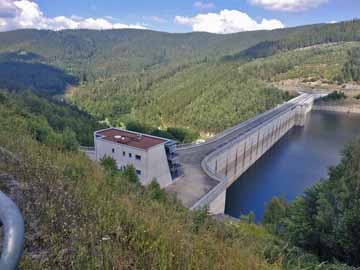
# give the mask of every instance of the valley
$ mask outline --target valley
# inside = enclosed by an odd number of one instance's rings
[[[232,210],[239,220],[223,215],[213,217],[206,202],[199,207],[189,210],[198,198],[193,198],[185,205],[171,188],[162,189],[154,178],[144,187],[139,179],[140,171],[131,165],[119,170],[115,159],[104,157],[98,163],[91,160],[78,148],[94,146],[94,131],[112,126],[136,132],[135,141],[140,142],[144,133],[169,139],[183,148],[180,158],[188,162],[186,182],[193,183],[197,174],[204,175],[200,163],[209,153],[232,143],[248,132],[247,123],[262,130],[249,136],[250,149],[245,141],[243,157],[249,151],[247,168],[253,164],[264,148],[263,142],[271,139],[270,147],[289,131],[290,126],[305,119],[299,118],[306,104],[285,103],[297,97],[300,91],[312,92],[325,91],[330,94],[315,103],[317,109],[360,111],[360,20],[350,20],[345,22],[316,24],[275,30],[247,31],[229,34],[215,34],[202,32],[172,33],[135,29],[89,30],[83,29],[54,31],[50,30],[20,29],[0,33],[0,187],[3,192],[13,196],[25,219],[25,246],[20,265],[21,269],[257,269],[265,270],[354,269],[359,266],[359,178],[360,142],[355,138],[335,160],[339,163],[321,173],[322,180],[312,179],[313,186],[301,185],[303,193],[297,193],[288,201],[282,197],[273,197],[259,212],[264,218],[260,221],[251,211],[239,214],[238,209]],[[231,181],[237,180],[238,152],[231,152],[233,159],[219,157],[219,169],[227,176],[229,167],[233,173]],[[355,125],[345,115],[336,119],[338,126],[350,127]],[[216,136],[234,126],[242,127],[220,141]],[[198,192],[202,198],[209,186],[193,188],[189,185],[187,192]],[[333,121],[329,118],[323,125],[325,134]],[[211,157],[213,171],[218,169],[217,158]],[[317,133],[316,144],[323,142],[323,133]],[[278,115],[273,128],[265,125]],[[192,147],[204,148],[201,152],[192,151]],[[120,153],[127,158],[132,158],[131,153]],[[314,121],[311,131],[320,125]],[[336,152],[344,144],[336,143]],[[206,144],[190,145],[200,140]],[[136,163],[145,156],[137,155]],[[115,155],[115,147],[108,150]],[[210,181],[211,188],[218,184]],[[296,157],[290,155],[295,165]]]

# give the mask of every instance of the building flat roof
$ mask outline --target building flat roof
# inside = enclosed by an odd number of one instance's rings
[[[115,128],[111,128],[99,131],[94,134],[100,135],[102,139],[116,143],[126,145],[140,149],[147,150],[152,147],[167,142],[168,140],[148,135],[145,134],[128,131]]]

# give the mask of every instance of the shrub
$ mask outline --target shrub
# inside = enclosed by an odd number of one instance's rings
[[[347,97],[344,92],[340,91],[334,91],[327,96],[322,98],[323,101],[333,101],[340,100],[348,98]]]
[[[113,174],[118,170],[116,162],[112,157],[108,156],[104,156],[101,160],[100,163],[105,169],[107,171]]]
[[[139,183],[139,179],[136,173],[136,170],[134,166],[133,165],[129,165],[125,167],[122,172],[122,175],[130,181],[130,182],[135,183]]]
[[[168,128],[167,130],[174,138],[180,142],[185,143],[189,143],[193,142],[197,139],[199,138],[200,134],[196,131],[188,129],[183,128],[179,128],[171,127],[173,128]]]
[[[270,202],[266,204],[264,215],[262,222],[263,224],[268,225],[271,230],[276,233],[280,233],[280,232],[283,227],[283,219],[287,216],[287,212],[289,207],[289,205],[287,202],[285,197],[273,197],[271,201]]]
[[[165,191],[165,190],[162,189],[156,179],[154,178],[150,184],[147,188],[150,194],[150,196],[152,199],[157,201],[163,203],[166,201],[167,195]]]

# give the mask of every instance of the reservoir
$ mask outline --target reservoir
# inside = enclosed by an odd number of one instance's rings
[[[273,196],[285,196],[289,201],[293,200],[296,196],[303,194],[304,190],[323,178],[327,178],[328,168],[338,164],[341,159],[341,153],[345,146],[360,134],[360,115],[350,115],[330,112],[318,111],[313,111],[309,113],[306,125],[303,127],[296,127],[291,130],[236,181],[227,189],[225,213],[234,217],[238,217],[243,214],[247,214],[251,211],[255,212],[257,222],[261,220],[265,208],[265,204],[271,200]]]

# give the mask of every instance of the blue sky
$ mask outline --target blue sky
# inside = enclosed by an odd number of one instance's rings
[[[100,29],[133,27],[172,32],[206,31],[220,33],[228,33],[248,30],[269,29],[316,23],[347,20],[360,16],[360,0],[221,0],[206,1],[186,0],[177,1],[165,0],[142,1],[138,0],[125,1],[117,0],[6,0],[0,0],[0,30],[5,31],[20,28],[46,28],[56,30],[67,28],[91,28]]]

